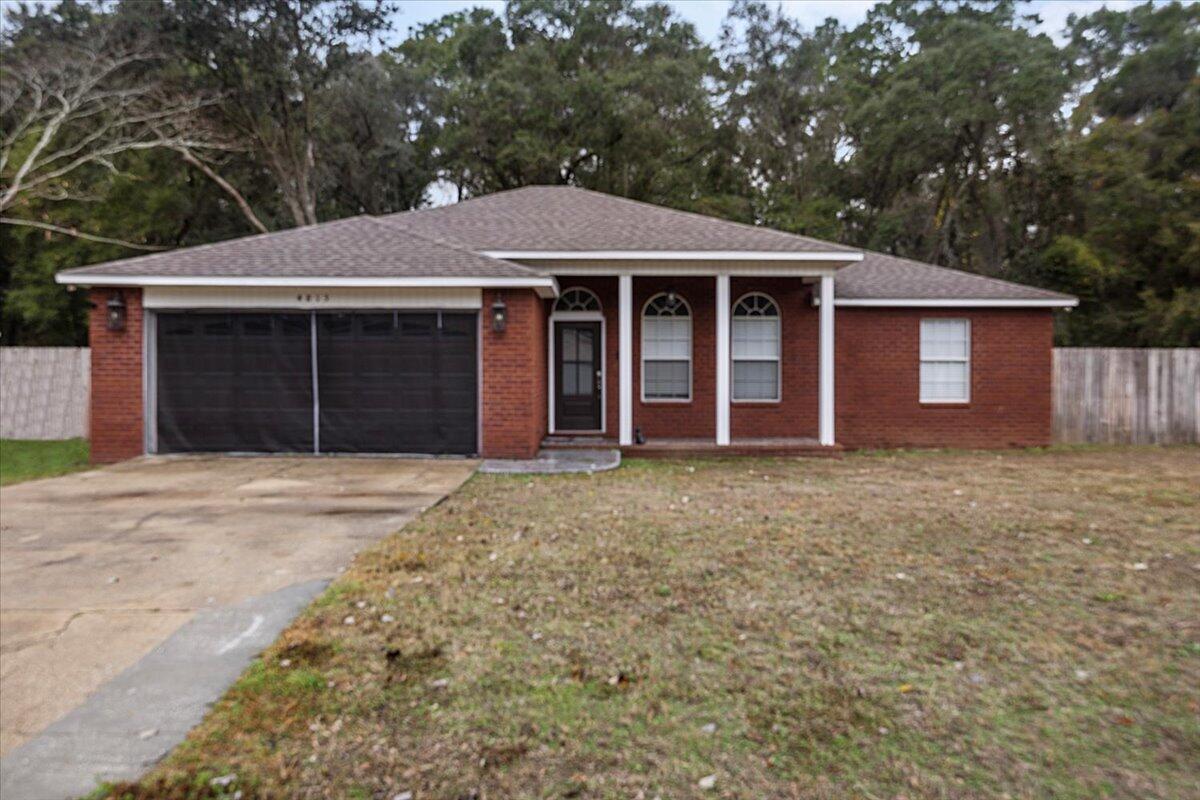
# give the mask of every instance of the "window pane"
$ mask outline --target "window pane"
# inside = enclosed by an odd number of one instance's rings
[[[593,395],[594,385],[592,378],[592,372],[590,363],[577,363],[575,366],[576,376],[576,388],[578,396],[585,396],[589,397]]]
[[[775,400],[779,398],[778,389],[778,363],[774,361],[744,361],[733,363],[733,400]]]
[[[734,358],[777,358],[779,354],[779,328],[777,318],[735,318],[732,323],[733,335],[732,349]]]
[[[577,373],[570,364],[564,364],[562,372],[563,390],[563,394],[569,396],[573,396],[577,395],[578,391]]]
[[[968,349],[969,329],[967,320],[941,319],[928,319],[921,322],[921,358],[931,360],[968,358],[969,354]]]
[[[644,394],[645,398],[664,399],[686,399],[689,394],[689,379],[690,363],[685,361],[647,361],[644,366]]]
[[[691,331],[690,320],[677,318],[646,318],[643,322],[643,358],[648,360],[653,359],[691,359]]]
[[[580,330],[578,333],[578,353],[577,358],[581,361],[591,361],[593,358],[592,337],[593,339],[592,331],[588,330]]]
[[[968,385],[969,365],[964,362],[923,362],[921,366],[921,401],[965,401],[968,397]]]

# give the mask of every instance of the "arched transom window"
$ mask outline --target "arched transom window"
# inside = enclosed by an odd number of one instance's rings
[[[558,299],[554,307],[555,312],[601,312],[601,305],[597,296],[590,290],[580,287],[576,287],[565,290]]]
[[[660,401],[685,401],[691,399],[692,319],[690,309],[686,302],[672,293],[653,296],[644,307],[642,323],[642,379],[641,383],[643,400]]]
[[[732,350],[733,372],[732,399],[736,401],[776,401],[780,399],[781,369],[781,327],[778,305],[766,294],[752,293],[742,297],[734,304],[732,316]]]

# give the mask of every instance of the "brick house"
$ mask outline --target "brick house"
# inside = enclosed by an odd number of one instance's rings
[[[529,457],[543,447],[609,443],[631,453],[788,453],[866,447],[921,446],[1009,447],[1049,443],[1052,313],[1077,304],[1069,296],[754,226],[691,214],[571,187],[538,186],[503,192],[449,206],[376,217],[360,217],[68,270],[56,276],[60,283],[88,287],[92,293],[92,453],[97,462],[115,461],[149,452],[387,452]]]

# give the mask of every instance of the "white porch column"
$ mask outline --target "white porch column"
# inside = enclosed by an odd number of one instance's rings
[[[834,420],[834,275],[822,275],[820,282],[819,328],[820,332],[819,347],[819,440],[821,445],[831,446],[835,443]]]
[[[730,445],[730,275],[720,273],[716,278],[716,392],[716,445],[721,446]]]
[[[618,276],[618,309],[619,315],[618,368],[619,390],[619,445],[633,445],[633,390],[632,385],[633,363],[632,341],[633,337],[633,305],[632,276],[627,274]]]

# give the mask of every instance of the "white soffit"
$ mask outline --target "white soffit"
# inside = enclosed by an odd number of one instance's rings
[[[473,310],[482,308],[482,291],[477,288],[437,288],[431,287],[385,288],[314,286],[304,287],[173,287],[149,286],[144,289],[143,306],[152,310],[189,309],[368,309],[456,309]]]

